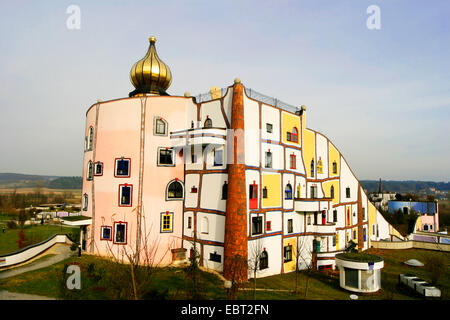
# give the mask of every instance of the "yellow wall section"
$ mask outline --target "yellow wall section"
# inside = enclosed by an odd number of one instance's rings
[[[331,193],[330,192],[331,186],[334,186],[334,197],[332,201],[333,204],[339,203],[340,196],[339,193],[339,180],[336,180],[332,181],[327,181],[322,183],[323,190],[325,195],[325,197],[331,197]]]
[[[281,174],[263,174],[262,179],[262,188],[267,187],[267,198],[262,198],[262,207],[281,207]]]
[[[290,238],[284,239],[283,244],[283,253],[284,251],[284,247],[290,245],[292,245],[292,260],[288,262],[284,263],[284,272],[296,271],[295,270],[296,259],[297,243],[297,239],[294,237]],[[283,257],[282,257],[283,259],[285,258]]]
[[[304,129],[303,142],[302,150],[303,152],[303,157],[305,164],[306,169],[307,177],[311,177],[311,161],[313,158],[316,163],[316,159],[314,159],[315,155],[315,133],[307,129],[305,131]]]
[[[340,155],[336,148],[334,147],[332,143],[328,142],[329,150],[329,176],[331,177],[335,176],[339,176],[340,168]],[[335,174],[333,174],[333,162],[336,161],[337,167],[337,173]]]
[[[369,219],[368,223],[370,227],[370,232],[367,234],[372,235],[373,235],[373,225],[377,224],[376,223],[376,211],[377,211],[374,205],[370,202],[369,203],[369,212],[368,219]],[[376,231],[376,226],[375,229]]]
[[[287,142],[292,143],[291,141],[287,141],[287,132],[292,132],[293,127],[296,127],[298,132],[298,143],[296,144],[300,145],[302,132],[301,131],[300,120],[299,116],[294,115],[284,112],[282,112],[282,142],[286,143]]]
[[[339,232],[336,232],[336,251],[339,251]]]

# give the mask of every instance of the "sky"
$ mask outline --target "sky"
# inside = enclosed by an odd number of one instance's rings
[[[237,76],[245,86],[293,105],[305,105],[307,109],[307,127],[320,132],[329,138],[342,153],[358,179],[450,181],[450,6],[447,0],[422,1],[394,0],[224,1],[45,1],[1,1],[0,5],[0,133],[3,138],[1,145],[0,172],[71,176],[82,176],[85,112],[97,99],[108,100],[125,97],[134,89],[129,79],[130,67],[146,54],[149,35],[157,36],[156,48],[161,59],[170,66],[174,77],[168,94],[181,96],[187,91],[194,95],[207,92],[213,86],[228,87]],[[368,28],[368,20],[373,23],[374,12],[367,9],[373,5],[379,7],[379,29]],[[70,28],[75,13],[67,8],[73,5],[80,9],[79,28]]]

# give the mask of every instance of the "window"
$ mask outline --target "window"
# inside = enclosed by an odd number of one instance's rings
[[[197,193],[198,191],[197,187],[193,186],[192,185],[191,192],[192,193]]]
[[[373,224],[372,227],[372,234],[375,235],[376,233],[375,224]]]
[[[336,224],[337,220],[337,210],[333,210],[333,222],[335,222]]]
[[[190,229],[192,228],[192,217],[188,217],[188,221],[187,228]]]
[[[300,198],[301,196],[301,188],[300,183],[297,187],[297,198]]]
[[[272,230],[271,227],[271,221],[267,221],[266,224],[266,231],[271,231]]]
[[[307,225],[311,225],[311,217],[310,214],[307,218]]]
[[[295,126],[292,130],[292,132],[287,132],[287,141],[296,142],[297,144],[298,140],[298,131],[296,127]]]
[[[252,235],[262,234],[262,227],[263,217],[253,217],[252,220]]]
[[[223,186],[222,189],[222,200],[226,200],[227,199],[227,195],[228,187],[227,181],[225,181]]]
[[[94,175],[98,176],[102,176],[103,174],[103,163],[99,161],[95,163],[95,166]]]
[[[173,213],[171,212],[164,212],[166,213],[161,213],[161,233],[169,233],[173,231]]]
[[[292,219],[288,219],[287,223],[287,227],[288,231],[286,232],[291,233],[293,232],[293,221]]]
[[[88,207],[88,196],[89,195],[85,194],[83,196],[83,211],[87,211]]]
[[[265,168],[272,168],[272,154],[269,150],[267,153],[266,151],[265,162]]]
[[[298,142],[298,131],[296,127],[295,126],[292,130],[291,137],[291,141],[294,142]]]
[[[168,125],[167,121],[160,117],[156,116],[155,118],[154,116],[154,135],[167,135],[168,131]]]
[[[366,215],[365,208],[362,208],[362,212],[363,220],[366,220]]]
[[[94,130],[92,126],[89,128],[88,143],[88,151],[91,151],[93,147]]]
[[[268,190],[266,186],[264,186],[263,191],[263,198],[268,198]]]
[[[207,118],[204,123],[204,128],[211,128],[212,126],[212,120],[209,118]]]
[[[310,188],[311,198],[317,198],[317,186],[311,186]]]
[[[285,191],[285,199],[287,200],[292,199],[292,187],[290,183],[289,182],[286,186]]]
[[[291,261],[292,261],[292,245],[289,245],[284,247],[284,263]]]
[[[166,200],[174,200],[183,199],[184,192],[182,183],[177,179],[170,181],[167,187],[166,196]]]
[[[214,166],[222,166],[223,164],[223,150],[218,150],[214,149]]]
[[[123,185],[119,185],[119,206],[131,206],[132,204],[132,185],[125,184]]]
[[[353,232],[353,240],[356,240],[356,234],[357,234],[355,229]]]
[[[204,234],[209,234],[209,221],[207,217],[203,217],[201,220],[201,233]]]
[[[220,255],[215,252],[214,253],[210,253],[210,259],[208,260],[215,262],[221,263],[221,255]]]
[[[296,169],[296,156],[295,154],[291,154],[290,157],[290,168],[292,169]]]
[[[92,180],[93,172],[93,165],[91,160],[90,162],[89,160],[88,165],[87,180]]]
[[[423,229],[426,231],[428,231],[428,225],[426,224],[425,223]]]
[[[366,229],[364,226],[363,231],[363,240],[366,241]]]
[[[333,235],[332,240],[332,246],[335,247],[336,245],[336,235]]]
[[[319,159],[317,166],[317,173],[322,174],[323,172],[323,164],[320,158]]]
[[[197,163],[197,154],[196,156],[194,146],[191,146],[191,163],[194,164],[192,163]]]
[[[264,250],[261,254],[260,257],[260,270],[262,270],[268,268],[268,255],[267,251]]]
[[[130,177],[130,165],[131,159],[122,157],[123,158],[117,159],[115,161],[115,177]]]
[[[312,159],[311,162],[311,175],[313,178],[314,174],[314,159]]]
[[[267,133],[272,133],[273,131],[273,125],[270,123],[266,123],[266,129]]]
[[[250,209],[254,209],[258,208],[258,185],[257,185],[254,180],[253,184],[249,185],[249,207]]]
[[[333,169],[333,174],[337,174],[337,165],[336,161],[333,161],[332,168],[333,168],[332,171]]]
[[[172,148],[162,148],[162,147],[158,149],[158,166],[173,166],[175,165],[174,160],[174,153]]]
[[[330,191],[330,197],[333,198],[334,198],[334,186],[331,186]]]
[[[100,240],[107,240],[111,241],[112,239],[112,228],[109,226],[102,226],[101,229],[101,235]]]
[[[346,197],[349,198],[350,198],[350,189],[348,186],[346,189]]]
[[[125,222],[117,222],[119,223],[114,223],[114,243],[117,244],[126,244],[127,242],[127,223]]]

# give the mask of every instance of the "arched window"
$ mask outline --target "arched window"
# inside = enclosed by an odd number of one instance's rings
[[[268,268],[268,255],[267,251],[264,250],[261,254],[260,257],[260,270],[262,270]]]
[[[313,178],[314,174],[314,159],[312,159],[311,162],[311,175]]]
[[[333,161],[333,166],[332,164],[333,170],[333,174],[337,174],[337,165],[336,161]]]
[[[334,198],[334,186],[331,186],[330,191],[330,197],[333,198]]]
[[[321,159],[319,158],[317,166],[317,173],[321,173],[319,174],[323,173],[323,164]]]
[[[160,117],[156,116],[154,118],[154,135],[167,135],[168,129],[168,125],[167,121]]]
[[[204,128],[211,128],[212,126],[212,120],[209,118],[207,118],[204,123]]]
[[[87,211],[88,207],[88,196],[89,195],[85,194],[83,196],[83,211]]]
[[[183,199],[184,191],[184,189],[182,183],[176,179],[177,180],[173,180],[168,184],[166,192],[166,200],[174,200]]]
[[[228,185],[226,181],[225,181],[222,188],[222,200],[226,200],[227,198]]]
[[[201,233],[206,234],[210,233],[209,232],[209,221],[207,217],[203,217],[201,220]]]
[[[289,182],[286,186],[285,191],[285,199],[292,199],[292,187],[290,183]]]
[[[89,128],[88,143],[88,149],[89,151],[92,150],[93,144],[93,140],[94,130],[92,126]]]
[[[298,131],[296,127],[295,126],[292,130],[291,135],[291,141],[294,142],[298,142]]]
[[[93,165],[92,161],[89,161],[88,165],[87,180],[92,180],[93,172]]]

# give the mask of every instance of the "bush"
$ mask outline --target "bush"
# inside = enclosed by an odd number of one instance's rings
[[[425,269],[426,269],[433,284],[437,284],[440,278],[447,270],[446,262],[444,258],[441,256],[431,256],[426,259],[425,264]]]
[[[11,220],[7,222],[7,228],[10,229],[16,229],[17,227],[17,223],[15,221]]]

